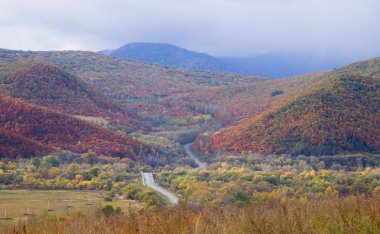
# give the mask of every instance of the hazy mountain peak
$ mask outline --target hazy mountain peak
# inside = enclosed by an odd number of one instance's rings
[[[156,64],[170,67],[182,68],[196,70],[219,72],[227,72],[234,73],[235,71],[232,67],[219,59],[204,53],[195,52],[173,45],[165,43],[158,43],[136,42],[127,44],[115,50],[105,50],[100,52],[100,53],[120,58]]]

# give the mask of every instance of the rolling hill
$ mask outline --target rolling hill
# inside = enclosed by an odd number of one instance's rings
[[[118,102],[125,104],[129,111],[138,114],[139,118],[143,119],[145,123],[154,127],[161,126],[166,129],[175,130],[190,122],[194,115],[200,114],[194,110],[194,98],[198,92],[208,92],[219,88],[240,85],[256,84],[264,81],[266,79],[250,76],[244,76],[228,74],[204,72],[181,69],[164,67],[132,61],[128,61],[103,55],[97,53],[78,51],[59,51],[43,52],[0,50],[0,62],[7,64],[26,59],[35,59],[52,64],[77,77],[108,97]],[[217,107],[209,108],[212,112],[221,112],[224,107],[215,106]]]
[[[379,59],[375,59],[326,72],[276,80],[259,78],[259,77],[196,71],[167,67],[120,59],[95,53],[79,51],[43,52],[0,50],[0,61],[8,65],[19,60],[36,60],[51,64],[79,79],[105,95],[105,97],[124,104],[128,111],[133,112],[147,124],[152,127],[147,142],[157,139],[169,138],[175,142],[185,143],[191,141],[199,133],[205,131],[214,131],[229,125],[243,126],[254,118],[266,115],[277,108],[285,105],[314,87],[317,83],[332,80],[336,77],[353,74],[362,77],[369,77],[380,70]],[[229,146],[236,141],[235,135],[228,134],[223,138],[225,130],[213,139],[211,146],[214,151],[229,150]],[[291,152],[290,148],[283,151],[274,147],[272,149],[277,152]],[[240,144],[233,149],[239,151]],[[322,150],[316,152],[321,154],[326,152]],[[249,150],[248,146],[242,150]],[[248,143],[250,138],[246,137]]]
[[[330,73],[325,74],[326,77],[305,90],[284,102],[260,114],[248,119],[237,125],[213,134],[208,144],[209,149],[213,152],[220,151],[249,152],[255,152],[267,154],[273,153],[282,154],[327,155],[345,153],[361,152],[380,153],[380,145],[380,59],[373,59],[368,61],[357,63]],[[198,142],[198,148],[205,144]]]
[[[140,121],[139,123],[137,115],[131,112],[124,106],[96,91],[80,79],[56,66],[43,61],[33,60],[25,60],[9,63],[0,64],[0,93],[16,98],[22,98],[32,103],[72,115],[103,118],[107,122],[122,124],[132,129],[144,129],[144,124]]]
[[[228,124],[233,124],[250,116],[258,114],[303,90],[324,77],[320,74],[299,77],[283,80],[264,79],[259,77],[196,71],[165,67],[133,61],[125,60],[90,52],[78,51],[56,51],[44,52],[0,50],[0,62],[7,64],[27,59],[42,61],[52,64],[73,75],[113,100],[124,104],[129,111],[137,114],[139,118],[143,120],[145,124],[152,127],[148,134],[157,137],[164,137],[174,141],[183,143],[191,141],[199,132],[216,130]],[[281,92],[281,95],[272,95],[273,92]]]
[[[164,97],[171,95],[202,90],[209,88],[218,87],[234,84],[239,84],[262,81],[264,79],[253,76],[246,76],[208,72],[196,71],[182,69],[170,68],[133,61],[128,61],[103,55],[97,53],[82,51],[17,51],[0,49],[0,62],[5,63],[9,63],[27,59],[37,59],[57,66],[65,71],[70,73],[91,85],[99,91],[114,99],[119,100],[124,103],[128,103],[147,100]]]
[[[20,144],[26,144],[31,143],[31,149],[36,148],[41,144],[50,148],[53,148],[57,151],[62,150],[68,150],[77,153],[81,153],[86,152],[90,149],[99,154],[116,157],[125,157],[137,160],[145,153],[152,152],[151,148],[125,135],[119,134],[101,127],[93,125],[77,118],[28,103],[19,99],[14,99],[0,94],[0,108],[2,111],[0,114],[0,128],[6,131],[21,137]],[[15,152],[15,154],[10,153],[9,157],[15,157],[19,153]],[[9,139],[5,139],[5,142],[9,141]],[[13,134],[11,137],[16,138]]]

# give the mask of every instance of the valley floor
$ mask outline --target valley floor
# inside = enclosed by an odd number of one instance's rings
[[[146,165],[130,164],[122,160],[98,158],[94,155],[83,154],[80,158],[71,158],[67,159],[52,155],[44,157],[0,162],[0,180],[1,184],[0,197],[0,233],[191,233],[379,233],[380,227],[380,155],[358,155],[315,157],[297,157],[266,155],[233,155],[227,154],[212,158],[202,157],[202,161],[207,161],[207,168],[193,169],[189,166],[179,167],[147,167]],[[175,206],[166,206],[165,200],[154,191],[141,184],[141,171],[147,171],[150,181],[155,173],[154,182],[176,194],[179,198],[179,204]],[[15,190],[18,188],[33,188],[38,190]],[[192,150],[188,144],[187,150]]]
[[[121,208],[124,210],[133,209],[141,209],[140,205],[136,201],[131,201],[116,199],[112,202],[104,201],[104,192],[86,191],[54,190],[0,190],[0,218],[3,222],[33,219],[37,217],[60,217],[69,216],[73,214],[92,214],[100,207],[111,204]]]

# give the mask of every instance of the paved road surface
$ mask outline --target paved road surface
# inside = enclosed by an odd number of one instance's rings
[[[152,189],[160,193],[169,199],[169,201],[173,204],[177,204],[179,199],[175,194],[163,188],[155,183],[154,178],[152,173],[148,173],[142,172],[142,180],[143,184]],[[194,160],[194,161],[198,166],[198,168],[206,168],[206,164],[201,162],[194,154],[192,151],[192,147],[193,143],[189,143],[183,146],[186,154]]]
[[[152,173],[146,173],[142,172],[142,178],[143,184],[152,189],[160,193],[169,199],[169,201],[173,204],[179,203],[178,202],[179,198],[173,193],[163,188],[155,183]]]
[[[201,162],[194,154],[192,151],[192,145],[195,143],[189,143],[185,145],[184,144],[184,149],[186,154],[194,160],[194,161],[198,166],[198,168],[206,168],[206,164]]]

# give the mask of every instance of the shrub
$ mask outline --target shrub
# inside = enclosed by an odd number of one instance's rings
[[[122,210],[120,207],[116,207],[115,209],[112,205],[105,205],[103,208],[102,206],[101,213],[107,217],[111,216],[112,215],[121,214]]]
[[[109,216],[113,215],[115,212],[115,211],[112,205],[107,205],[103,207],[102,207],[101,211],[104,215],[108,217]]]

